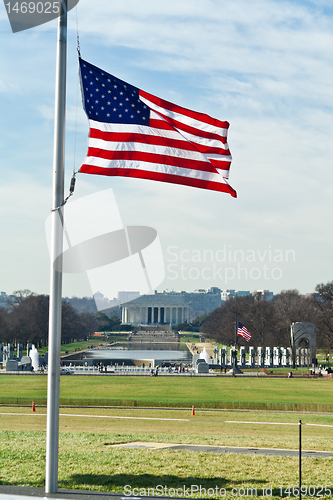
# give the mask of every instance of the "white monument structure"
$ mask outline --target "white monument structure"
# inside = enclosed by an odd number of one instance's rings
[[[31,364],[34,370],[34,371],[38,371],[39,367],[39,355],[38,351],[35,346],[36,345],[32,345],[32,347],[28,354],[28,355],[31,359]]]
[[[143,325],[176,325],[180,323],[189,322],[190,316],[191,303],[187,301],[183,295],[167,295],[160,293],[156,293],[151,295],[143,295],[129,302],[122,304],[122,324]]]
[[[249,352],[248,361],[246,358],[246,350],[244,346],[241,346],[238,352],[237,363],[237,368],[268,368],[289,367],[293,365],[292,349],[290,347],[286,348],[280,347],[268,347],[264,348],[260,347],[256,349],[253,347],[249,347]],[[234,347],[223,346],[219,351],[219,363],[222,368],[233,368],[233,361]],[[296,350],[295,365],[301,367],[309,366],[312,364],[311,349],[304,348]]]
[[[294,322],[291,326],[291,344],[293,349],[295,349],[296,357],[299,356],[299,364],[302,359],[302,356],[304,360],[308,354],[304,352],[304,349],[310,352],[310,363],[314,362],[316,355],[316,334],[315,325],[312,323]],[[298,350],[303,349],[303,354]]]
[[[202,352],[200,353],[199,358],[199,359],[203,359],[205,362],[209,364],[210,362],[210,357],[206,349],[206,347],[204,347]]]

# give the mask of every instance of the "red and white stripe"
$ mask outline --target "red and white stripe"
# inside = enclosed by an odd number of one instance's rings
[[[250,341],[250,340],[252,336],[250,332],[249,332],[245,326],[242,326],[242,328],[238,327],[238,335],[242,336],[246,341]]]
[[[222,122],[207,115],[183,108],[158,98],[140,90],[140,98],[150,109],[149,125],[144,125],[113,123],[107,123],[89,120],[90,128],[87,156],[79,172],[103,175],[132,177],[141,178],[185,185],[218,191],[226,192],[236,197],[236,192],[227,182],[231,161],[231,156],[227,141],[228,122]]]

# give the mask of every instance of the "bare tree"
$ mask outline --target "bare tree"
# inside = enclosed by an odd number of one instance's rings
[[[316,294],[313,298],[313,302],[316,315],[317,337],[317,341],[318,347],[322,347],[328,350],[333,347],[333,281],[324,284],[322,283],[315,286]]]
[[[266,300],[260,296],[254,296],[254,300],[244,320],[247,328],[250,332],[252,336],[251,343],[257,346],[273,346],[280,343],[279,339],[278,330],[276,327],[276,321],[274,304],[270,301]]]
[[[41,347],[47,345],[48,331],[48,297],[44,295],[29,294],[21,301],[17,303],[9,314],[9,324],[12,343],[34,343],[36,346]]]
[[[13,309],[15,307],[19,305],[27,298],[31,296],[35,296],[38,295],[28,289],[24,289],[22,290],[17,290],[12,293],[8,298],[6,302],[9,307]]]
[[[219,342],[229,345],[235,343],[236,313],[237,309],[237,318],[252,333],[251,342],[251,346],[268,346],[272,347],[276,345],[280,346],[291,345],[290,336],[290,330],[292,322],[313,322],[314,316],[314,309],[311,300],[300,295],[297,290],[286,290],[275,296],[272,301],[266,299],[260,293],[242,297],[231,298],[227,302],[211,313],[201,326],[201,330]],[[243,343],[243,339],[239,338],[240,343]]]
[[[6,343],[10,342],[10,335],[8,321],[8,313],[6,309],[1,307],[0,308],[0,342],[2,343]]]
[[[8,336],[11,343],[32,343],[39,347],[47,346],[48,340],[49,302],[49,297],[45,295],[37,295],[30,293],[21,300],[22,295],[18,294],[19,301],[7,315],[8,325]],[[62,309],[62,343],[66,343],[81,339],[85,339],[91,332],[95,330],[96,321],[90,313],[78,314],[70,304],[63,302]]]
[[[241,297],[232,297],[218,308],[214,310],[202,324],[199,330],[206,333],[210,337],[214,339],[218,342],[227,345],[233,345],[235,342],[236,330],[237,326],[236,324],[237,320],[245,322],[245,318],[249,317],[249,313],[253,300],[253,296],[243,296]],[[243,341],[240,336],[237,340],[242,343]]]

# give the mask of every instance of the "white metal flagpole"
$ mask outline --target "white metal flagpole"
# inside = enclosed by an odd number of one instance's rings
[[[53,167],[52,222],[51,249],[51,272],[49,314],[48,375],[47,413],[46,460],[46,472],[45,493],[57,493],[58,485],[58,460],[60,373],[61,320],[62,296],[62,267],[53,268],[56,258],[62,254],[63,240],[62,208],[57,208],[62,206],[64,199],[64,168],[65,146],[65,116],[66,94],[66,64],[67,42],[67,0],[61,0],[61,14],[58,20],[58,29],[56,75],[55,110],[54,146]]]

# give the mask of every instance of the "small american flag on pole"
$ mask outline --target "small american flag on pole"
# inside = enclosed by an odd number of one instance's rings
[[[90,127],[87,156],[79,171],[83,173],[113,176],[133,177],[185,185],[228,193],[236,197],[236,191],[229,185],[227,180],[232,159],[227,141],[228,122],[218,120],[207,115],[178,106],[141,90],[103,71],[80,58],[81,87],[84,108],[88,118]]]
[[[251,333],[249,332],[245,326],[243,326],[239,321],[238,323],[238,327],[237,334],[243,337],[248,342],[250,341],[251,337]]]

